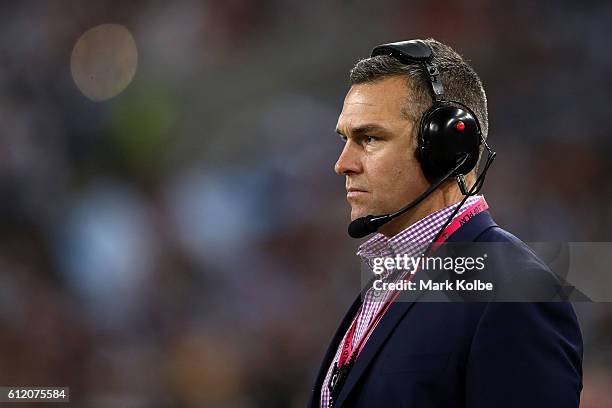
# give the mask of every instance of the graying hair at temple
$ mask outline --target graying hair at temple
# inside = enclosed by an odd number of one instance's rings
[[[466,105],[475,113],[480,123],[483,137],[486,141],[488,130],[487,97],[480,78],[471,66],[452,48],[433,39],[423,40],[432,48],[434,55],[433,62],[437,65],[440,72],[446,98]],[[394,76],[403,75],[407,77],[407,84],[411,97],[401,112],[416,123],[423,113],[433,102],[429,82],[421,63],[405,64],[392,57],[383,55],[359,60],[350,72],[350,85],[372,82]]]

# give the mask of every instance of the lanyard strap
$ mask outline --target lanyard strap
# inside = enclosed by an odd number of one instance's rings
[[[451,222],[444,230],[432,245],[431,250],[432,254],[436,250],[454,233],[463,225],[476,215],[488,209],[489,207],[484,197],[480,197],[475,203],[471,205]]]
[[[353,340],[357,325],[363,306],[359,310],[344,340],[342,347],[342,351],[338,361],[338,367],[341,368],[351,360],[352,364],[358,357],[370,336],[386,312],[397,297],[401,291],[397,290],[390,294],[384,304],[366,330],[356,347],[352,346]],[[471,205],[454,219],[444,230],[435,242],[431,246],[430,254],[434,252],[454,233],[463,225],[476,215],[488,209],[489,207],[484,197],[480,197],[475,203]],[[409,281],[418,271],[414,271],[406,281]]]
[[[341,354],[338,361],[338,366],[341,367],[345,365],[348,361],[351,356],[353,350],[353,346],[352,346],[354,334],[356,330],[357,322],[362,310],[361,306],[352,324],[348,333],[345,338],[345,341],[343,342]]]

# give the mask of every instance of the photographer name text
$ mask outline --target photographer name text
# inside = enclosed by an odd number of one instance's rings
[[[395,282],[385,282],[381,279],[373,281],[373,288],[378,291],[401,291],[422,290],[445,291],[493,291],[493,283],[489,282],[484,282],[480,280],[460,280],[436,282],[431,280],[423,280],[416,282],[408,280],[404,280]]]

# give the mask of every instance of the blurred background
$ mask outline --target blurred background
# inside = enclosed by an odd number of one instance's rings
[[[488,93],[490,116],[489,142],[499,154],[483,189],[497,222],[527,241],[612,241],[612,184],[604,180],[612,170],[612,142],[606,122],[612,115],[611,2],[390,1],[116,1],[36,1],[2,2],[0,13],[0,386],[69,386],[74,407],[302,407],[306,403],[320,360],[339,322],[359,289],[359,263],[354,253],[359,243],[345,234],[349,214],[343,179],[332,172],[343,144],[333,131],[348,84],[348,70],[378,43],[431,36],[452,46],[472,62]],[[576,304],[585,340],[583,407],[612,407],[612,305]]]

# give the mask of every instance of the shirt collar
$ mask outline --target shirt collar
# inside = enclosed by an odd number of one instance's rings
[[[417,221],[391,238],[387,238],[384,234],[376,233],[373,237],[359,246],[357,253],[368,265],[372,266],[374,258],[383,257],[392,257],[398,255],[407,255],[413,257],[422,255],[439,230],[444,224],[451,213],[455,210],[459,203],[455,203],[437,211]],[[468,198],[459,211],[455,214],[455,218],[471,205],[483,196],[477,195]]]

